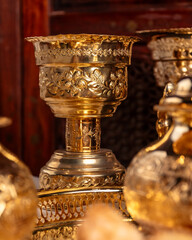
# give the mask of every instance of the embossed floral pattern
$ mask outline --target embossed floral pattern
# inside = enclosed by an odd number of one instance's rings
[[[81,69],[71,69],[67,71],[59,68],[50,68],[42,67],[40,70],[40,77],[39,75],[40,80],[41,96],[43,98],[47,96],[66,97],[115,97],[116,99],[120,99],[126,97],[127,89],[127,73],[126,69],[119,69],[115,72],[111,72],[109,78],[105,77],[101,71],[96,68],[91,72],[87,72]]]
[[[117,98],[121,98],[125,96],[126,96],[127,88],[127,82],[125,78],[124,73],[122,69],[120,69],[115,73],[111,73],[110,78],[110,80],[105,83],[107,88],[103,91],[103,94],[109,96],[114,95],[116,99]]]

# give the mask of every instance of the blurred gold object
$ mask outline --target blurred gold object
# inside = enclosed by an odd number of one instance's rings
[[[106,195],[109,202],[113,202],[113,198],[118,190],[119,199],[122,199],[122,189],[124,178],[124,168],[116,159],[111,150],[105,149],[100,149],[100,140],[101,136],[100,123],[100,118],[112,116],[118,105],[127,97],[127,90],[128,64],[130,66],[132,46],[138,39],[133,37],[106,35],[94,35],[82,34],[76,35],[60,35],[54,36],[26,38],[34,44],[35,50],[36,63],[40,66],[39,81],[41,98],[48,104],[56,117],[66,118],[66,150],[57,150],[52,156],[49,162],[41,169],[40,178],[40,186],[45,191],[49,191],[47,198],[48,202],[53,195],[59,197],[63,190],[68,191],[60,197],[65,203],[65,197],[73,193],[78,197],[79,210],[82,215],[84,210],[90,205],[90,201],[106,201],[102,196]],[[68,217],[59,219],[57,226],[62,226],[63,235],[64,234]],[[70,204],[76,207],[76,200],[70,199]],[[119,210],[122,200],[118,200],[121,202],[115,205]],[[93,200],[87,201],[83,199],[89,196]],[[72,217],[70,227],[76,223]],[[56,219],[50,224],[53,228]],[[59,204],[57,198],[54,202]],[[78,191],[82,188],[81,193]],[[110,194],[106,194],[109,190]],[[81,219],[81,215],[77,216]],[[71,188],[74,189],[68,192]],[[42,225],[46,228],[45,224]]]
[[[9,118],[5,117],[0,117],[0,128],[3,127],[9,126],[12,122],[13,121]]]
[[[169,129],[171,124],[171,119],[167,114],[166,112],[157,111],[157,117],[156,126],[156,130],[158,134],[159,138],[163,137]],[[173,90],[174,89],[174,85],[171,83],[167,83],[164,89],[163,95],[164,96],[160,99],[159,104],[162,104],[165,98],[169,96]]]
[[[137,33],[144,37],[150,37],[148,46],[152,53],[152,57],[155,62],[154,70],[154,74],[156,81],[159,86],[166,86],[167,83],[169,83],[169,90],[166,95],[170,94],[178,80],[182,77],[187,76],[191,76],[192,74],[192,28],[173,28],[169,29],[161,29],[138,31]],[[161,112],[157,111],[158,118],[157,122],[156,127],[159,137],[163,136],[169,128],[171,124],[171,120],[166,113]],[[164,94],[162,101],[165,96]]]
[[[142,225],[149,226],[150,230],[161,227],[165,228],[190,229],[192,225],[192,187],[191,183],[192,177],[192,135],[192,78],[186,77],[178,81],[174,90],[161,104],[155,107],[157,110],[166,112],[173,120],[172,124],[169,130],[161,139],[142,150],[137,154],[128,168],[125,179],[125,186],[124,190],[127,208],[133,218]]]
[[[37,196],[34,184],[33,183],[32,177],[27,167],[14,155],[9,151],[0,143],[0,239],[13,240],[20,240],[25,239],[30,236],[35,226],[36,213],[37,205]],[[0,126],[7,126],[11,124],[11,120],[2,116],[0,119]]]

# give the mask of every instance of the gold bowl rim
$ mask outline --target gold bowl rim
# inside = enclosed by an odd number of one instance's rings
[[[64,34],[45,36],[37,36],[24,38],[28,41],[31,42],[47,42],[45,43],[54,42],[63,42],[67,41],[86,42],[98,42],[109,41],[107,42],[116,41],[122,42],[124,43],[128,41],[135,42],[142,40],[139,37],[135,36],[114,35],[96,34],[87,34],[81,33],[83,34]]]
[[[144,30],[140,30],[135,32],[143,36],[150,36],[161,35],[165,35],[165,34],[169,36],[169,35],[173,36],[171,35],[180,35],[178,34],[183,35],[181,34],[186,35],[192,35],[192,27],[188,27],[184,28],[176,28],[160,29]]]
[[[70,195],[82,193],[92,192],[94,193],[95,191],[96,190],[91,187],[87,188],[83,187],[79,187],[78,189],[74,188],[66,189],[61,189],[49,190],[39,189],[37,194],[39,199],[42,198],[55,195],[59,195],[72,194]],[[108,192],[106,193],[115,192],[121,192],[123,191],[123,187],[121,186],[110,186],[104,187],[106,186],[101,186],[97,188],[97,192]]]

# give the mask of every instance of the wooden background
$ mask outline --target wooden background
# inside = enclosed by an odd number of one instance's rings
[[[46,104],[39,98],[38,73],[38,69],[35,65],[34,53],[32,45],[24,41],[24,37],[33,36],[66,33],[84,33],[115,34],[126,35],[133,34],[137,30],[158,28],[181,27],[191,27],[192,23],[192,6],[191,1],[147,0],[49,0],[13,0],[0,0],[0,115],[12,118],[13,124],[9,127],[0,130],[0,141],[8,148],[19,156],[30,168],[35,175],[38,175],[40,169],[49,159],[55,148],[64,147],[64,120],[54,118]],[[137,151],[157,137],[155,130],[155,125],[156,115],[153,111],[153,105],[157,103],[162,94],[162,90],[156,86],[153,74],[153,64],[145,43],[143,42],[134,47],[132,66],[129,71],[129,95],[126,101],[121,104],[113,118],[102,120],[102,146],[113,149],[118,159],[126,166]]]

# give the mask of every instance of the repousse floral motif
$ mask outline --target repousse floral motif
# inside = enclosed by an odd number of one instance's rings
[[[125,97],[127,92],[127,76],[126,69],[119,68],[116,72],[111,72],[109,78],[110,79],[106,78],[100,70],[96,68],[90,73],[80,69],[75,69],[71,68],[71,70],[67,71],[57,68],[51,68],[42,67],[40,71],[40,81],[41,97],[43,98],[49,96],[54,97],[108,97],[115,97],[116,99],[120,99]]]

